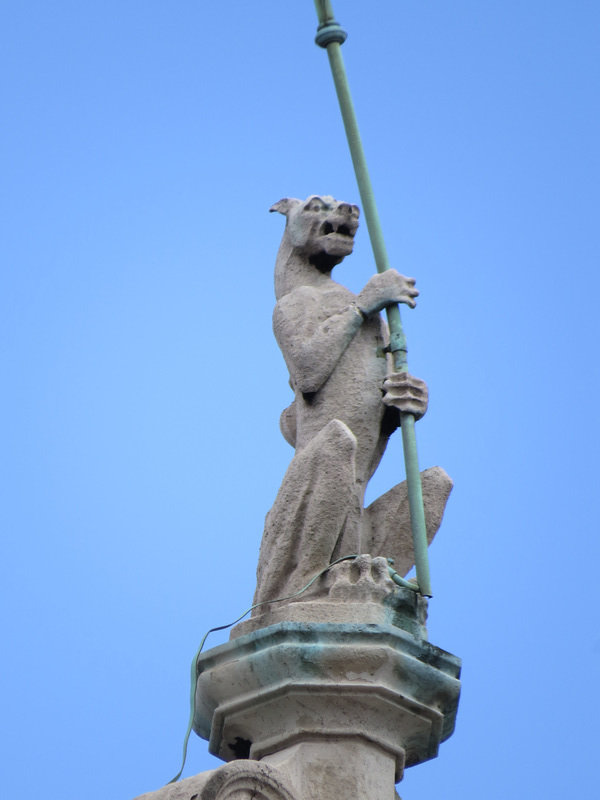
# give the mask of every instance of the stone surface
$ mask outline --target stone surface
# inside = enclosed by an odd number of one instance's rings
[[[209,751],[229,763],[137,799],[144,800],[376,800],[395,799],[394,783],[401,779],[404,769],[436,756],[439,745],[453,732],[459,695],[460,659],[428,643],[425,625],[428,600],[415,592],[395,585],[389,577],[386,560],[366,554],[337,564],[324,574],[307,595],[278,607],[272,603],[263,614],[235,627],[231,641],[199,656],[195,698],[194,731],[209,741]]]
[[[216,770],[209,771],[164,787],[160,790],[139,796],[136,800],[301,800],[301,796],[293,792],[293,784],[285,770],[280,770],[269,764],[246,760],[239,760],[225,765]]]
[[[353,623],[358,620],[365,624],[392,625],[403,629],[418,639],[427,639],[426,623],[428,600],[414,591],[399,588],[390,578],[387,559],[381,557],[373,558],[369,555],[363,555],[354,559],[344,561],[335,565],[317,580],[308,590],[289,602],[269,605],[263,611],[233,627],[230,636],[231,640],[265,627],[284,622],[345,623]]]
[[[303,743],[318,742],[324,754],[331,743],[356,742],[367,743],[393,758],[395,780],[401,780],[403,769],[436,756],[439,744],[453,732],[460,687],[459,681],[460,663],[455,657],[393,626],[357,623],[282,623],[250,633],[199,657],[194,730],[209,742],[209,751],[227,761],[243,758],[263,760]]]
[[[424,382],[405,374],[397,375],[386,352],[390,333],[379,312],[392,303],[415,305],[414,281],[392,270],[372,276],[358,296],[331,279],[331,270],[352,252],[359,214],[358,207],[326,197],[311,196],[305,201],[287,198],[271,207],[286,216],[286,226],[275,267],[276,303],[273,320],[274,332],[286,362],[295,399],[281,416],[282,434],[297,450],[266,520],[257,573],[255,604],[291,594],[301,589],[316,572],[341,555],[364,553],[395,558],[398,573],[407,573],[413,563],[405,488],[399,484],[364,511],[364,491],[383,454],[389,437],[399,424],[399,409],[422,417],[427,405],[427,389]],[[452,483],[442,469],[436,467],[423,484],[429,540],[436,533]]]
[[[403,481],[378,498],[365,509],[362,522],[363,538],[370,543],[369,552],[374,556],[382,556],[394,559],[394,568],[401,576],[405,576],[414,565],[414,551],[410,521],[410,512],[406,482]],[[427,537],[428,545],[431,543],[441,524],[447,500],[453,487],[453,481],[441,467],[431,467],[421,472],[421,476]]]
[[[293,746],[260,762],[243,759],[228,763],[218,769],[203,773],[153,792],[142,795],[134,800],[330,800],[391,800],[399,798],[393,789],[394,771],[393,757],[366,742],[332,739],[324,750],[320,743],[307,742]]]
[[[359,738],[354,739],[330,737],[324,748],[322,741],[306,741],[291,747],[273,756],[266,757],[263,762],[278,768],[280,775],[285,776],[289,786],[293,786],[297,797],[303,800],[389,800],[397,797],[394,787],[395,760],[393,754]]]

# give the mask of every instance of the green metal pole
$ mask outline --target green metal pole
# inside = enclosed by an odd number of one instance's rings
[[[378,273],[387,270],[390,266],[358,126],[340,47],[347,35],[335,20],[330,0],[314,0],[319,22],[315,42],[327,51],[345,129]],[[401,427],[417,579],[420,593],[425,596],[432,597],[428,557],[426,528],[415,432],[415,419],[413,414],[401,413]],[[408,372],[406,341],[403,330],[399,306],[394,304],[386,309],[390,335],[390,345],[396,371]]]

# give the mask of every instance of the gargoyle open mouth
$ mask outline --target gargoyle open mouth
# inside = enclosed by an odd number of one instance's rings
[[[335,226],[329,221],[325,221],[321,229],[321,234],[326,236],[332,234],[337,234],[353,238],[356,231],[351,229],[348,225],[342,223]]]

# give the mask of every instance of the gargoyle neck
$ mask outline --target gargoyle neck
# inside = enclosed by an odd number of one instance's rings
[[[275,295],[278,300],[300,286],[324,286],[331,282],[331,271],[322,271],[309,262],[307,255],[303,250],[293,247],[284,237],[278,252],[275,269]]]

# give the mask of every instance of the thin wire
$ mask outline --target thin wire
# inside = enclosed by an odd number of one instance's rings
[[[195,693],[198,674],[198,660],[208,636],[213,632],[224,630],[231,627],[239,622],[255,609],[265,605],[269,605],[292,599],[305,592],[316,580],[333,566],[343,561],[358,558],[357,554],[342,557],[332,562],[319,572],[299,591],[293,594],[273,600],[263,601],[253,605],[234,621],[228,624],[212,628],[205,634],[193,659],[191,665],[190,713],[188,724],[183,744],[183,755],[181,768],[175,777],[169,781],[167,785],[177,782],[181,776],[184,769],[187,757],[187,751],[189,740],[193,726],[193,722],[195,707]]]

